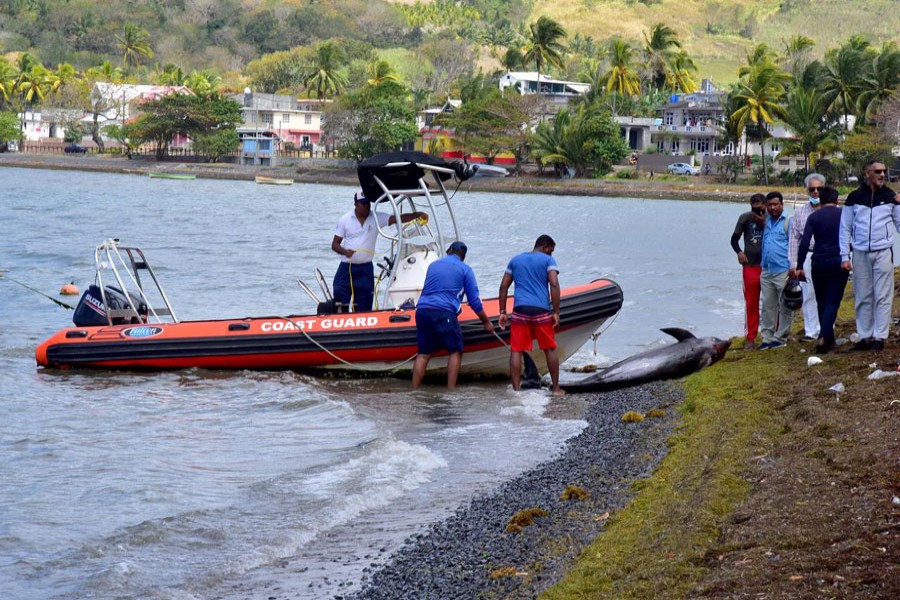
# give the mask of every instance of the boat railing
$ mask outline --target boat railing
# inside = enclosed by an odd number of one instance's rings
[[[372,175],[372,180],[382,192],[375,204],[376,211],[379,204],[388,204],[395,219],[395,229],[379,227],[379,235],[391,241],[390,259],[378,281],[384,281],[384,303],[411,300],[415,302],[423,286],[428,264],[442,257],[446,246],[458,237],[458,224],[440,173],[455,175],[454,169],[425,164],[408,162],[386,163],[385,168],[393,167],[400,168],[414,164],[426,174],[418,179],[419,188],[392,189],[377,175]],[[405,207],[414,212],[424,211],[429,217],[426,223],[415,221],[403,224],[402,217]],[[430,185],[426,180],[429,172],[435,181]],[[402,281],[397,281],[403,264]]]
[[[96,278],[110,325],[117,322],[162,322],[166,316],[170,322],[179,322],[160,282],[141,249],[136,247],[119,246],[118,239],[111,239],[104,242],[97,247],[95,254]],[[124,308],[112,308],[104,279],[104,271],[110,272],[120,293],[125,297],[128,305]],[[146,272],[156,291],[151,293],[146,281],[142,279],[141,272]]]

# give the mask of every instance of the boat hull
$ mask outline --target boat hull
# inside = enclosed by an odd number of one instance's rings
[[[36,349],[36,362],[41,367],[143,370],[153,371],[189,368],[275,370],[300,370],[333,369],[379,373],[411,370],[416,351],[415,310],[386,310],[361,313],[257,317],[240,319],[67,328],[57,333]],[[560,358],[564,360],[576,352],[605,321],[617,313],[623,302],[621,287],[609,280],[598,280],[588,284],[565,289],[561,295],[561,321],[557,334]],[[504,376],[508,374],[508,331],[485,332],[474,312],[466,304],[460,316],[465,348],[460,374],[470,376]],[[486,312],[495,324],[499,315],[498,302],[495,298],[483,301]],[[430,373],[446,369],[446,355],[438,353],[429,364]],[[541,371],[546,371],[542,352],[537,352],[534,357]]]

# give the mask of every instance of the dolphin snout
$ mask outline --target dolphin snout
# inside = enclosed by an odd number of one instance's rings
[[[716,360],[719,360],[724,357],[731,344],[731,340],[723,340],[715,337],[715,341],[713,345],[716,355]]]

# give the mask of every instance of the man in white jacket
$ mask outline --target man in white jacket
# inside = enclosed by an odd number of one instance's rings
[[[873,160],[865,164],[865,178],[858,189],[848,195],[842,213],[839,241],[843,270],[852,271],[858,341],[852,349],[856,351],[871,350],[878,351],[882,350],[890,331],[894,285],[893,252],[893,230],[900,230],[900,194],[896,194],[884,184],[887,169],[881,161]]]

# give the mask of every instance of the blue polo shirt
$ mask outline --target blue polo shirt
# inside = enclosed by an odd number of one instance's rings
[[[778,273],[788,271],[790,267],[788,256],[789,248],[789,230],[788,215],[782,213],[778,220],[773,220],[772,215],[767,216],[765,227],[763,234],[761,263],[762,269],[774,273]]]
[[[471,308],[477,313],[483,308],[474,274],[471,268],[462,261],[458,256],[451,254],[434,262],[428,267],[422,293],[416,307],[450,311],[458,314],[464,293]]]

